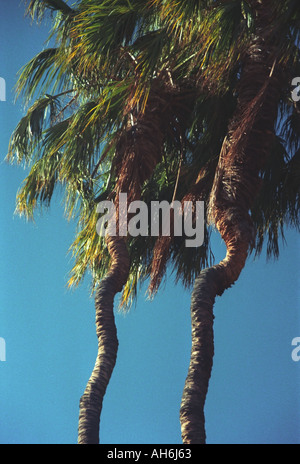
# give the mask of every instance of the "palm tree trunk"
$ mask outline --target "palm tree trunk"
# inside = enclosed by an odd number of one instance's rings
[[[238,279],[240,273],[244,266],[247,257],[248,241],[239,241],[237,244],[237,251],[235,255],[230,250],[226,257],[219,265],[203,270],[195,280],[191,301],[192,339],[192,345],[189,368],[182,397],[180,412],[180,417],[182,438],[183,444],[206,444],[205,418],[204,409],[213,365],[214,349],[214,318],[213,309],[216,296],[221,294]]]
[[[107,246],[112,259],[110,270],[101,282],[98,287],[95,299],[96,315],[96,328],[98,340],[98,352],[95,366],[84,393],[80,400],[80,413],[79,417],[78,444],[99,444],[100,418],[102,408],[103,399],[115,365],[117,356],[118,346],[117,332],[114,317],[114,298],[117,293],[121,291],[128,278],[130,263],[126,244],[124,238],[114,237],[107,237]]]
[[[192,296],[191,310],[192,324],[192,346],[189,371],[186,381],[181,404],[180,414],[182,437],[183,443],[190,444],[194,443],[199,444],[204,444],[206,440],[204,408],[212,367],[214,352],[214,343],[213,322],[214,318],[212,310],[214,303],[216,291],[215,284],[215,277],[213,269],[207,269],[196,279]]]
[[[206,444],[204,408],[212,368],[214,351],[213,338],[213,308],[216,296],[221,294],[235,283],[243,269],[254,237],[254,230],[249,212],[260,187],[260,173],[269,154],[273,140],[278,108],[280,85],[272,48],[268,42],[271,31],[272,11],[271,0],[264,0],[263,5],[257,2],[257,30],[245,60],[240,82],[238,105],[222,149],[214,183],[209,208],[210,220],[215,224],[227,247],[227,254],[224,260],[216,266],[201,272],[195,283],[191,305],[192,327],[192,347],[190,364],[182,399],[180,414],[183,444]]]
[[[99,440],[99,425],[103,399],[116,362],[118,346],[117,332],[114,320],[113,303],[116,293],[121,292],[129,276],[130,265],[128,252],[124,238],[107,236],[108,249],[112,259],[111,267],[107,275],[100,283],[96,296],[96,322],[97,334],[99,342],[97,360],[92,374],[80,402],[79,433],[78,444],[97,444]],[[145,114],[139,114],[135,121],[133,117],[129,121],[127,129],[121,136],[116,148],[115,166],[117,178],[114,203],[116,208],[117,230],[119,229],[119,193],[127,193],[127,203],[140,199],[142,187],[145,181],[150,178],[157,164],[161,160],[164,135],[162,129],[163,120],[162,111],[165,106],[166,98],[164,86],[159,82],[154,85],[146,106]],[[167,89],[167,96],[176,93],[176,89]],[[155,85],[159,87],[155,91]]]

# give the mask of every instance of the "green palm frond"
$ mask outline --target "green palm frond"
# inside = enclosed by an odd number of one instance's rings
[[[58,11],[64,14],[69,15],[73,13],[72,9],[67,3],[62,0],[32,0],[24,1],[28,4],[26,14],[30,16],[32,19],[36,19],[38,21],[42,20],[46,11],[48,10],[57,12]],[[29,5],[28,2],[29,1]]]
[[[161,58],[169,55],[169,39],[165,28],[161,28],[154,31],[151,31],[137,38],[132,45],[132,49],[136,57],[136,70],[141,78],[146,77],[153,77],[157,71],[160,64],[161,69]]]
[[[30,171],[17,195],[17,201],[16,212],[21,215],[23,215],[28,219],[33,219],[35,208],[36,210],[37,205],[49,207],[56,183],[58,179],[58,168],[61,161],[59,152],[56,156],[50,156],[44,157],[35,162]]]
[[[252,13],[247,3],[239,0],[234,0],[225,2],[217,2],[209,9],[202,22],[199,30],[199,34],[202,38],[201,42],[202,46],[199,53],[201,78],[206,80],[208,86],[212,88],[216,87],[223,91],[224,85],[230,77],[232,72],[237,72],[241,61],[245,53],[251,34],[254,30],[254,13]]]
[[[26,115],[21,120],[12,135],[10,141],[7,158],[7,161],[20,163],[24,161],[27,163],[33,159],[36,147],[41,140],[43,131],[46,125],[51,123],[54,119],[59,109],[59,102],[57,98],[47,95],[37,100],[29,109]]]
[[[38,90],[41,93],[51,93],[63,88],[65,76],[63,66],[64,68],[63,60],[60,55],[58,48],[50,48],[44,50],[37,55],[27,64],[21,69],[16,86],[16,97],[23,96],[26,104],[31,101]],[[51,88],[51,83],[54,86]]]
[[[157,13],[161,18],[163,22],[167,24],[169,31],[177,37],[183,38],[195,21],[199,25],[202,19],[202,16],[206,8],[212,3],[211,0],[183,0],[179,1],[175,0],[150,0],[150,5],[156,9]]]
[[[141,0],[108,0],[96,1],[82,0],[78,9],[78,13],[74,27],[74,33],[82,31],[80,36],[81,42],[80,46],[85,47],[88,54],[92,50],[100,51],[101,50],[105,53],[109,50],[113,50],[131,43],[144,27],[144,22],[150,17],[151,13],[145,1]]]
[[[91,273],[93,282],[92,285],[92,291],[98,282],[105,274],[108,268],[110,260],[110,257],[105,244],[105,239],[97,234],[96,227],[98,216],[96,212],[96,205],[90,204],[90,209],[85,211],[80,220],[80,225],[77,232],[76,237],[69,250],[73,258],[74,263],[70,275],[69,281],[68,283],[69,287],[77,287],[83,279],[87,272]]]

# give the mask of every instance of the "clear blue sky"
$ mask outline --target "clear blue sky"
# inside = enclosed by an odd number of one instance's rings
[[[0,444],[76,443],[79,400],[94,365],[97,346],[95,333],[93,300],[89,298],[89,280],[73,293],[66,289],[66,283],[71,261],[66,252],[73,239],[74,225],[66,222],[59,200],[33,224],[14,216],[15,194],[26,174],[22,168],[13,167],[1,162],[0,167],[0,191],[1,195],[0,224],[0,335],[6,342],[6,362],[0,362]],[[291,231],[287,233],[288,247],[282,248],[280,261],[267,263],[264,256],[254,262],[251,258],[237,285],[217,300],[215,308],[215,334],[216,352],[206,411],[208,443],[239,443],[300,444],[300,364],[291,361],[292,339],[300,336],[299,265],[300,241],[295,232]],[[189,362],[190,346],[190,295],[179,286],[175,287],[171,278],[154,302],[146,302],[143,290],[136,306],[128,316],[116,315],[120,345],[117,365],[105,398],[101,424],[101,442],[109,444],[180,444],[179,406]],[[5,78],[7,86],[7,102],[0,102],[0,136],[1,160],[5,158],[10,135],[23,114],[21,102],[13,103],[13,87],[16,81],[15,72],[42,48],[47,34],[47,27],[30,26],[30,20],[24,18],[24,9],[19,0],[0,1],[0,77]],[[214,251],[217,259],[222,258],[225,250],[217,236]]]

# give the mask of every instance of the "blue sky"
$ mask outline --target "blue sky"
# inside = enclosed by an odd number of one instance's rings
[[[71,263],[67,251],[72,241],[75,227],[63,218],[63,209],[57,196],[49,212],[37,217],[34,225],[14,215],[16,193],[26,173],[23,169],[0,162],[0,189],[1,197],[0,220],[0,336],[6,340],[6,362],[0,362],[0,443],[14,444],[47,443],[76,443],[79,400],[94,365],[97,343],[94,326],[94,306],[90,297],[88,280],[73,293],[65,288]],[[300,238],[293,230],[286,233],[288,245],[281,249],[280,261],[267,263],[264,256],[255,261],[250,258],[239,282],[216,301],[215,342],[217,346],[206,409],[208,443],[237,443],[300,444],[300,364],[292,361],[292,340],[300,335],[299,262]],[[189,362],[190,346],[190,293],[173,284],[171,276],[167,284],[153,302],[146,301],[142,290],[136,307],[126,316],[116,315],[120,345],[117,365],[105,398],[101,424],[101,442],[109,444],[180,444],[179,406]],[[7,102],[0,102],[0,160],[5,158],[10,135],[23,114],[22,102],[13,103],[13,87],[16,81],[15,72],[42,48],[49,27],[32,25],[24,16],[24,8],[18,0],[1,2],[0,29],[0,76],[7,81]],[[214,249],[216,260],[223,258],[224,248],[219,237],[214,237]]]

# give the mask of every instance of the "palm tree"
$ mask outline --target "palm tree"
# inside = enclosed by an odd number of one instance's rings
[[[130,260],[125,238],[121,237],[108,235],[106,240],[107,248],[111,258],[111,263],[108,273],[101,281],[96,293],[96,318],[97,334],[99,342],[96,364],[80,403],[79,432],[79,443],[98,443],[99,437],[99,422],[102,406],[102,401],[112,372],[116,361],[118,344],[113,312],[113,301],[116,293],[121,292],[128,279],[130,271]],[[165,100],[161,90],[159,101],[155,92],[156,81],[152,86],[144,113],[140,118],[138,114],[134,123],[134,132],[131,124],[119,138],[115,150],[114,160],[116,172],[116,182],[112,193],[116,207],[117,213],[119,210],[119,194],[128,192],[129,201],[135,201],[141,198],[141,191],[145,182],[152,174],[162,156],[163,128]]]
[[[260,251],[262,238],[265,232],[269,233],[270,242],[269,249],[278,254],[278,233],[285,221],[299,227],[299,185],[294,184],[293,201],[287,179],[292,175],[291,168],[297,166],[299,154],[299,126],[291,125],[292,120],[297,117],[293,104],[288,96],[288,89],[292,74],[299,70],[299,12],[294,2],[282,2],[250,0],[246,2],[212,2],[205,13],[199,32],[199,38],[207,49],[205,58],[199,68],[205,85],[218,88],[217,80],[221,73],[230,76],[232,71],[238,72],[237,95],[237,104],[229,123],[227,133],[223,143],[209,196],[208,218],[215,225],[227,247],[227,255],[221,263],[202,271],[196,279],[192,296],[191,312],[192,316],[192,348],[190,365],[183,394],[180,414],[183,443],[206,443],[204,407],[211,372],[214,349],[213,332],[213,306],[216,298],[235,283],[244,267],[249,251],[255,248]],[[276,204],[267,207],[263,197],[271,186]],[[273,185],[277,154],[281,157],[282,171]],[[170,23],[178,21],[170,2],[164,2],[167,13],[171,12]],[[285,128],[283,132],[285,139],[279,139],[277,127],[283,124]],[[153,275],[154,281],[161,270],[158,264]],[[297,149],[288,154],[287,148]],[[269,202],[271,193],[267,193]]]
[[[99,422],[104,395],[116,361],[118,344],[113,309],[114,297],[130,281],[124,291],[123,302],[127,302],[135,291],[143,257],[134,257],[132,266],[125,241],[122,237],[107,237],[105,241],[97,236],[95,222],[97,201],[112,198],[118,208],[118,193],[130,191],[130,201],[140,198],[144,184],[152,175],[158,163],[162,160],[165,137],[169,133],[178,138],[176,127],[187,110],[182,101],[189,91],[182,92],[173,82],[166,63],[162,64],[162,52],[166,47],[166,32],[162,29],[154,30],[155,14],[141,2],[136,2],[135,9],[127,2],[126,9],[122,1],[113,4],[82,1],[70,8],[64,1],[43,1],[30,1],[27,12],[34,18],[42,19],[48,8],[56,13],[51,37],[56,37],[56,46],[42,51],[23,68],[17,86],[17,95],[24,94],[26,103],[39,96],[14,131],[9,148],[8,161],[31,164],[31,169],[17,196],[17,211],[31,219],[38,204],[49,206],[56,186],[60,184],[65,188],[66,213],[69,218],[78,217],[79,232],[72,247],[77,258],[70,283],[78,283],[88,266],[92,269],[96,291],[96,327],[99,343],[95,366],[80,403],[78,443],[99,443]],[[139,24],[139,37],[133,39],[137,22],[144,16],[144,25]],[[147,48],[155,43],[156,52],[153,57]],[[120,34],[116,33],[116,20],[119,24]],[[104,33],[99,37],[99,27]]]
[[[7,159],[34,163],[18,195],[17,210],[31,218],[37,203],[49,205],[56,185],[58,181],[66,187],[66,211],[71,218],[78,212],[78,202],[80,222],[90,207],[95,206],[95,200],[99,193],[99,188],[105,190],[105,173],[98,174],[102,160],[106,157],[99,155],[101,143],[109,136],[112,140],[103,151],[111,159],[111,150],[120,151],[116,146],[117,140],[125,136],[122,97],[132,85],[130,77],[120,90],[117,86],[119,77],[113,77],[115,73],[128,73],[131,63],[128,58],[121,70],[111,69],[108,74],[106,69],[110,64],[108,59],[104,59],[103,44],[97,47],[98,61],[90,69],[86,68],[84,61],[90,53],[73,53],[78,44],[75,19],[82,18],[82,4],[73,9],[61,1],[51,1],[47,2],[31,1],[27,11],[33,17],[42,18],[48,8],[57,12],[53,32],[57,39],[57,48],[47,48],[37,56],[23,69],[17,87],[17,93],[23,91],[28,101],[38,92],[42,94],[52,86],[51,92],[38,99],[21,121],[13,134]],[[108,237],[106,241],[109,257],[101,265],[107,272],[97,289],[95,301],[97,335],[99,340],[96,364],[80,403],[79,432],[78,443],[97,443],[99,439],[99,421],[103,399],[116,359],[118,345],[113,310],[113,305],[115,294],[121,291],[128,278],[129,272],[129,257],[125,241],[117,237]],[[125,162],[119,154],[118,176],[124,169]],[[102,242],[98,239],[98,260],[101,255]],[[119,46],[114,58],[124,53]],[[53,89],[61,88],[59,92],[53,95]],[[101,126],[100,121],[105,117],[105,121]],[[114,86],[110,83],[114,80]]]
[[[88,270],[92,273],[96,310],[96,327],[99,343],[95,367],[80,402],[79,443],[98,443],[102,401],[116,361],[118,345],[113,309],[115,295],[123,290],[121,303],[125,308],[137,296],[138,283],[150,277],[150,295],[158,290],[168,264],[172,263],[178,280],[192,288],[192,346],[191,361],[181,406],[182,435],[184,443],[205,443],[204,406],[212,366],[213,350],[213,305],[216,297],[237,280],[251,248],[259,253],[266,238],[269,253],[278,254],[278,238],[286,223],[299,227],[299,114],[289,97],[290,76],[300,68],[297,41],[299,30],[299,14],[292,0],[283,5],[278,2],[182,0],[79,1],[70,6],[61,0],[31,0],[27,9],[33,18],[42,19],[47,10],[54,12],[52,37],[56,39],[55,46],[45,49],[25,66],[18,80],[17,94],[23,94],[26,102],[35,101],[17,127],[11,139],[8,160],[28,163],[32,167],[17,196],[17,211],[31,218],[38,204],[49,206],[56,185],[63,185],[65,192],[66,215],[78,221],[78,231],[71,248],[75,261],[69,285],[77,285]],[[129,193],[129,202],[140,198],[148,204],[154,199],[205,201],[209,204],[208,216],[219,231],[227,246],[227,258],[214,267],[207,227],[204,247],[194,250],[184,247],[185,237],[111,237],[101,238],[96,234],[97,202],[111,198],[118,209],[118,193]],[[274,129],[281,108],[281,134]],[[276,199],[275,207],[270,208],[270,198]]]

